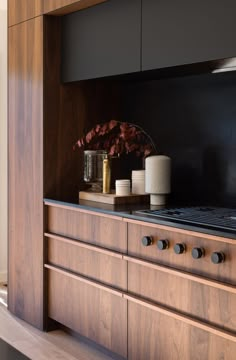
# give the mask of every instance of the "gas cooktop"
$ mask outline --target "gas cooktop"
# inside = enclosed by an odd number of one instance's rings
[[[137,211],[137,213],[146,215],[154,217],[160,219],[182,224],[186,224],[194,226],[205,227],[209,229],[221,230],[225,231],[234,232],[236,231],[236,209],[217,207],[197,206],[199,207],[193,206],[195,207],[185,207],[167,208],[156,210],[143,210]]]

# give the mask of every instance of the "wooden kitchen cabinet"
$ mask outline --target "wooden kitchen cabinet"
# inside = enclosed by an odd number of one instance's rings
[[[141,44],[140,32],[141,30],[141,0],[111,0],[102,4],[64,17],[62,29],[62,81],[67,82],[122,74],[136,72],[141,70],[140,48]]]
[[[9,245],[8,249],[9,261],[8,288],[8,306],[10,311],[36,327],[43,328],[43,303],[44,299],[43,284],[43,244],[42,240],[43,230],[43,108],[43,21],[42,16],[9,28],[9,54],[8,58],[9,86],[9,112],[8,116],[9,156]]]
[[[43,10],[43,0],[8,0],[8,26],[11,26],[19,23],[33,18],[42,14]]]
[[[128,360],[158,359],[185,360],[234,359],[236,348],[235,330],[236,326],[234,311],[236,305],[235,272],[235,264],[232,260],[235,256],[235,240],[156,224],[151,224],[129,219],[125,219],[128,223],[128,255],[124,257],[128,264],[128,291],[124,296],[128,301]],[[211,252],[217,248],[226,254],[225,262],[218,264],[211,263]],[[204,249],[205,253],[203,258],[193,259],[191,252],[194,246]],[[185,253],[177,254],[173,251],[176,243],[185,245]],[[157,241],[168,241],[168,246],[163,250],[158,249]],[[142,240],[143,236],[150,236],[152,240],[148,246],[144,246]]]
[[[46,247],[47,257],[45,266],[47,270],[48,288],[48,317],[53,319],[127,359],[127,300],[123,298],[123,292],[127,293],[127,261],[123,259],[123,253],[127,253],[127,225],[118,217],[66,205],[58,204],[53,204],[49,201],[45,201],[47,208],[47,218]]]
[[[236,4],[234,0],[226,0],[225,2],[212,0],[202,0],[194,2],[186,0],[177,1],[163,0],[159,1],[153,0],[142,0],[142,70],[147,70],[194,63],[236,56],[236,48],[234,39],[234,35],[236,28],[235,18]]]
[[[235,273],[235,240],[130,219],[130,215],[110,213],[67,203],[77,201],[79,185],[78,178],[80,157],[74,156],[72,149],[75,133],[82,134],[84,127],[111,113],[102,109],[99,113],[100,101],[94,102],[94,95],[104,86],[97,83],[61,84],[59,74],[60,56],[61,20],[58,16],[40,16],[42,9],[38,0],[32,1],[27,9],[20,8],[22,2],[10,1],[9,15],[11,19],[9,30],[9,264],[8,299],[10,312],[43,330],[48,318],[85,336],[125,358],[137,360],[234,359],[236,351],[235,324]],[[80,70],[79,78],[85,78],[118,74],[140,70],[141,30],[141,1],[110,0],[103,4],[82,11],[71,16],[78,20],[84,59],[71,67],[68,56],[68,69]],[[164,45],[153,37],[160,33],[152,28],[153,20],[147,25],[147,11],[151,11],[150,20],[160,4],[166,12],[166,2],[151,2],[143,0],[143,66],[147,69],[167,66],[170,56],[156,57],[156,50]],[[189,62],[198,55],[190,41],[186,52],[183,48],[180,26],[182,19],[176,4],[171,5],[179,23],[176,40],[169,35],[173,33],[170,26],[167,44],[177,49],[173,64],[184,61]],[[90,6],[101,1],[44,1],[45,13],[53,11],[55,15],[64,14],[72,10],[72,5]],[[203,55],[216,54],[216,42],[232,28],[230,9],[225,8],[229,21],[224,33],[221,24],[216,32],[219,38],[212,39],[212,47],[205,45]],[[216,265],[211,263],[210,258],[213,251],[224,252],[226,262]],[[204,247],[206,256],[197,260],[191,258],[191,249],[195,246]],[[186,252],[180,256],[173,253],[173,246],[177,243],[186,243]],[[156,244],[159,239],[169,239],[169,249],[162,252],[158,250]],[[152,246],[144,247],[141,242],[143,236],[152,236],[154,240]],[[146,39],[150,34],[154,40],[151,54]],[[231,37],[225,43],[226,54],[230,54]],[[212,3],[212,11],[217,15],[219,4]],[[200,35],[207,27],[203,20],[203,27],[198,28]],[[190,16],[190,25],[193,29],[196,25]],[[181,1],[188,11],[188,3]],[[63,203],[54,199],[68,201]],[[53,199],[42,201],[46,197]],[[66,16],[64,28],[68,20]],[[221,50],[219,46],[217,57]]]

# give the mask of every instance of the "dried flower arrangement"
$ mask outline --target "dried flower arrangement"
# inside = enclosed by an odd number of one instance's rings
[[[157,153],[155,145],[152,139],[140,126],[130,123],[126,122],[122,122],[115,120],[109,120],[111,121],[101,124],[99,124],[94,127],[83,137],[79,139],[76,143],[74,147],[84,148],[84,150],[106,150],[110,156],[118,156],[121,154],[126,153],[135,152],[137,157],[141,157],[145,158],[152,153]]]

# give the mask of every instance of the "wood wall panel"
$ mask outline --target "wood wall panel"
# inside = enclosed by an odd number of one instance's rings
[[[86,8],[96,5],[103,2],[108,1],[106,0],[44,0],[44,5],[43,3],[44,9],[44,14],[51,13],[54,15],[63,15],[67,14]]]
[[[43,3],[41,2],[44,0],[8,0],[8,25],[11,26],[27,20],[33,18],[42,14]]]
[[[83,92],[78,88],[74,86],[62,86],[60,76],[60,58],[61,18],[49,16],[45,18],[45,25],[44,29],[45,37],[45,60],[44,83],[44,180],[44,197],[73,202],[77,201],[78,197],[79,182],[82,177],[83,165],[82,167],[83,152],[73,151],[73,146],[77,139],[82,136],[85,123],[87,119],[85,109],[86,107]]]
[[[9,138],[8,142],[9,146],[9,275],[8,283],[9,289],[8,305],[11,312],[33,325],[42,329],[43,325],[43,146],[43,23],[43,17],[39,17],[9,28]]]
[[[45,159],[44,164],[44,197],[73,203],[78,201],[78,191],[84,188],[84,184],[82,184],[83,174],[83,149],[73,151],[73,147],[78,138],[84,135],[90,128],[96,124],[108,121],[113,118],[120,119],[117,109],[119,109],[120,93],[119,84],[115,84],[109,81],[95,80],[84,82],[77,82],[64,85],[61,83],[60,70],[60,59],[61,17],[47,16],[44,18],[45,24],[44,30],[45,34],[45,58],[44,81],[44,154]]]

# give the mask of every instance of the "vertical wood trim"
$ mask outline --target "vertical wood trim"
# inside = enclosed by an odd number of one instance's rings
[[[8,0],[8,25],[11,26],[19,23],[33,18],[42,14],[43,8],[43,0]]]
[[[9,121],[8,130],[9,185],[9,252],[8,256],[9,266],[9,292],[8,303],[9,309],[12,313],[39,328],[43,329],[43,18],[39,17],[9,28],[9,63],[8,67],[9,79],[8,87],[9,91],[8,114]]]

